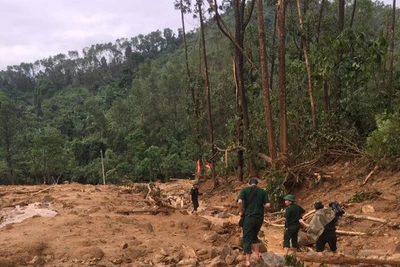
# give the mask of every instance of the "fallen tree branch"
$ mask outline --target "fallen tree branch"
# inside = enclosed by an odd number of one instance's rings
[[[38,191],[32,194],[31,196],[33,196],[39,194],[52,188],[56,186],[56,184],[53,184],[53,185],[46,188]]]
[[[237,151],[243,151],[248,152],[246,148],[241,146],[237,146],[232,148],[223,149],[218,147],[219,146],[215,146],[215,147],[218,151],[223,152],[225,153],[225,157],[228,152]],[[258,152],[256,152],[253,154],[262,159],[268,163],[272,164],[272,161],[271,157],[267,156],[266,154]]]
[[[282,224],[275,224],[268,222],[270,221],[264,220],[264,222],[272,226],[279,227],[284,227],[284,225]]]
[[[363,185],[365,185],[368,181],[369,179],[372,175],[379,167],[377,164],[371,172],[370,170],[370,172],[366,177],[364,180]]]
[[[367,235],[367,233],[361,232],[356,232],[340,230],[337,229],[336,232],[336,234],[344,235],[361,236]],[[283,228],[284,226],[284,224],[275,224],[268,222],[270,221],[264,220],[264,222],[272,226]]]
[[[304,215],[303,216],[303,220],[306,220],[317,211],[315,210],[311,210],[313,211],[310,211]]]
[[[379,222],[386,224],[388,221],[385,219],[379,218],[368,216],[363,215],[349,214],[347,213],[343,215],[343,216],[351,218],[359,219],[363,219],[372,221]]]
[[[162,208],[158,208],[156,209],[135,210],[121,210],[115,211],[115,213],[120,214],[126,215],[135,214],[148,214],[155,215],[159,213],[163,213],[168,214],[168,209]]]
[[[344,235],[359,236],[363,236],[368,234],[364,232],[354,232],[350,231],[338,230],[337,228],[336,233],[337,234]]]
[[[256,153],[255,155],[269,163],[272,164],[272,160],[271,157],[268,156],[262,153]]]
[[[297,253],[296,256],[299,259],[303,261],[310,262],[322,263],[331,264],[359,264],[361,263],[379,265],[387,265],[400,266],[400,259],[384,258],[365,258],[346,255],[342,255],[342,254],[330,256],[325,255],[322,257],[316,254],[311,255],[307,253]]]

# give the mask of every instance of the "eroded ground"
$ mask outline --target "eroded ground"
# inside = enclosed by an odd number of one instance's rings
[[[242,266],[244,257],[241,253],[240,230],[236,225],[238,219],[235,201],[239,191],[246,184],[230,179],[221,179],[221,186],[215,190],[211,190],[211,181],[207,180],[200,183],[200,191],[205,194],[201,197],[199,214],[193,216],[188,198],[188,193],[191,186],[191,180],[173,180],[167,183],[156,183],[152,193],[158,190],[157,197],[150,194],[146,184],[135,184],[128,186],[64,184],[51,186],[0,186],[1,227],[0,232],[0,266],[55,266],[59,267],[90,266]],[[348,233],[339,236],[338,249],[345,255],[395,259],[400,259],[400,174],[378,171],[364,184],[365,178],[371,169],[363,166],[354,167],[354,163],[343,163],[327,168],[328,177],[322,178],[298,191],[290,192],[296,195],[298,203],[308,210],[312,210],[312,203],[317,200],[328,202],[334,200],[341,202],[363,196],[362,202],[356,202],[346,205],[346,214],[377,218],[385,221],[384,223],[377,221],[346,216],[340,220],[339,229]],[[263,228],[263,239],[269,251],[279,256],[282,252],[281,243],[283,228],[266,224]],[[32,210],[42,209],[41,214],[26,218],[20,222],[9,223],[16,216],[22,216],[27,209],[32,216]],[[364,194],[372,194],[379,193],[367,200]],[[267,214],[266,220],[279,215]],[[264,266],[279,264],[279,258],[276,263],[269,262]],[[311,249],[304,247],[303,252]],[[266,185],[263,180],[261,186]]]

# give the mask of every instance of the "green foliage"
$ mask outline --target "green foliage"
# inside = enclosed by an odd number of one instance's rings
[[[284,172],[283,171],[275,170],[273,169],[269,175],[267,183],[267,187],[266,189],[269,194],[269,196],[271,204],[271,210],[273,211],[280,210],[281,206],[283,202],[282,200],[286,192],[284,184],[285,180]]]
[[[344,202],[349,203],[359,203],[363,202],[367,200],[371,200],[376,199],[382,194],[381,192],[375,189],[370,189],[372,190],[366,190],[358,192],[355,194],[349,199]]]
[[[296,256],[292,255],[285,255],[285,260],[286,266],[305,267],[304,262],[301,261],[296,258]]]
[[[86,184],[88,183],[93,184],[103,184],[102,175],[101,159],[97,159],[84,166],[75,166],[75,168],[73,168],[70,180],[73,182],[76,182]]]
[[[92,138],[86,138],[88,139],[80,140],[74,140],[71,144],[71,150],[78,165],[79,165],[83,166],[88,164],[94,160],[100,158],[101,154],[100,153],[100,149],[104,153],[106,150],[106,144],[100,140]]]
[[[50,178],[53,177],[57,178],[67,172],[71,158],[71,156],[66,146],[65,139],[61,135],[59,131],[51,127],[45,127],[45,128],[38,130],[33,138],[31,153],[32,161],[31,170],[37,179],[43,179],[44,183],[51,182]]]
[[[107,183],[126,183],[130,181],[147,181],[162,178],[193,176],[196,159],[209,160],[210,147],[204,89],[203,67],[199,55],[200,48],[198,32],[187,33],[189,76],[186,72],[186,59],[182,43],[182,31],[177,36],[169,29],[129,38],[120,38],[114,43],[96,44],[79,51],[70,51],[68,55],[60,54],[32,63],[24,63],[0,72],[0,120],[0,182],[42,183],[53,176],[84,183],[102,183],[100,150],[104,151],[104,164]],[[324,15],[319,22],[319,3],[313,1],[304,3],[304,32],[299,31],[297,8],[294,2],[288,3],[286,22],[286,95],[288,126],[289,162],[307,160],[332,148],[340,149],[349,145],[362,149],[366,142],[369,153],[380,159],[395,162],[399,157],[399,115],[380,115],[387,106],[388,89],[387,82],[389,57],[388,50],[387,27],[391,10],[383,5],[366,0],[360,0],[357,4],[354,24],[339,34],[337,24],[337,2],[325,2]],[[232,60],[234,56],[234,45],[221,32],[213,20],[208,20],[205,31],[215,143],[222,149],[233,149],[238,146],[238,128],[242,127],[236,83],[232,73]],[[255,153],[268,151],[263,100],[260,77],[256,19],[253,15],[246,31],[244,43],[245,51],[244,73],[250,132],[244,138],[249,140]],[[268,1],[265,11],[266,39],[270,71],[272,116],[277,140],[279,140],[279,92],[277,88],[277,51],[273,31],[276,26],[274,20],[275,4]],[[314,129],[308,90],[307,72],[300,37],[307,37],[318,124]],[[279,209],[284,193],[285,173],[272,169],[268,188],[274,205]],[[235,171],[237,160],[235,149],[229,155],[226,167],[224,155],[219,152],[214,156],[218,173],[230,174]],[[392,110],[398,110],[400,101],[397,86],[399,79],[399,66],[395,59],[392,101]],[[225,5],[224,20],[233,33],[235,24],[232,8]],[[257,159],[257,168],[270,168],[265,161]],[[190,12],[189,2],[184,0],[183,12]],[[351,12],[346,12],[345,25],[349,24]],[[398,38],[400,27],[395,27]],[[257,68],[250,66],[249,58]],[[345,7],[352,10],[351,3]],[[398,48],[394,56],[398,59]],[[181,8],[178,0],[176,7]]]
[[[400,157],[400,118],[399,113],[392,114],[382,113],[384,114],[377,115],[376,118],[377,129],[371,133],[367,140],[367,151],[372,155],[379,160],[385,160],[389,161],[398,160]]]
[[[0,163],[0,184],[10,184],[9,169],[5,160],[1,160]]]

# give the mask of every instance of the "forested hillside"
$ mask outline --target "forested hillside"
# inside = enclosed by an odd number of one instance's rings
[[[389,165],[398,162],[400,157],[400,11],[382,3],[369,0],[339,1],[277,1],[225,1],[223,6],[217,6],[211,1],[171,1],[184,16],[195,16],[201,21],[199,29],[187,34],[183,28],[177,33],[167,29],[89,47],[29,63],[22,63],[0,72],[0,184],[34,184],[73,181],[84,183],[110,183],[189,177],[195,173],[195,164],[198,159],[208,163],[213,178],[234,173],[242,180],[244,176],[262,174],[267,170],[274,174],[278,184],[299,178],[313,172],[318,165],[331,162],[342,156],[363,157]]]

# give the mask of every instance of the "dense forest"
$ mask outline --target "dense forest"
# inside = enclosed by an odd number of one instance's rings
[[[389,166],[400,160],[400,39],[399,10],[395,6],[369,0],[298,0],[294,1],[230,0],[218,5],[217,1],[170,0],[182,16],[182,27],[177,33],[166,29],[92,46],[28,63],[12,66],[0,72],[0,184],[33,184],[72,181],[83,183],[125,183],[174,177],[187,178],[194,175],[197,159],[207,164],[203,171],[217,183],[216,177],[234,174],[240,179],[253,175],[273,174],[278,189],[283,182],[296,181],[314,173],[318,167],[344,156],[361,157]],[[185,32],[185,15],[199,19],[199,29]]]

